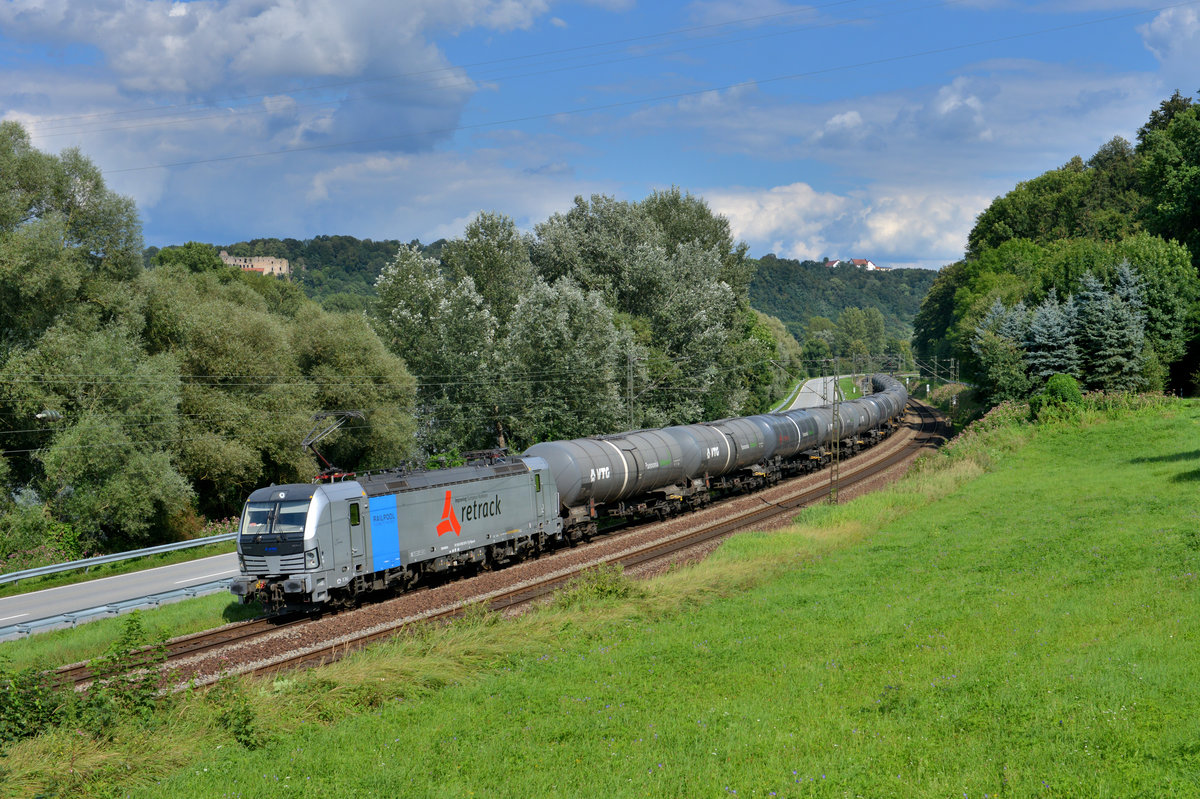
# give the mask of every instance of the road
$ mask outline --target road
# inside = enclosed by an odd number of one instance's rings
[[[786,410],[800,409],[830,404],[833,400],[833,392],[836,386],[836,377],[818,377],[806,381],[793,402]]]
[[[236,575],[238,569],[235,553],[227,553],[184,563],[161,567],[55,588],[0,599],[0,627],[20,624],[124,601],[152,594],[165,592],[211,582]]]

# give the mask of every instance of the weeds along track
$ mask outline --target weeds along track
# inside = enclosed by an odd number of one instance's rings
[[[727,498],[699,511],[663,521],[624,528],[600,536],[588,544],[551,553],[500,570],[421,589],[346,612],[256,619],[168,641],[165,669],[175,672],[174,681],[207,684],[228,673],[266,674],[329,663],[417,622],[444,621],[460,615],[469,603],[481,603],[492,610],[512,613],[550,594],[584,570],[601,563],[619,563],[627,570],[654,569],[654,564],[669,563],[687,553],[711,549],[719,540],[739,530],[762,526],[830,496],[830,477],[827,469],[782,482],[761,492]],[[883,482],[885,473],[907,464],[923,450],[939,447],[950,436],[949,422],[932,408],[911,398],[903,427],[881,443],[840,463],[839,493]],[[92,679],[87,663],[56,671],[57,679],[83,689]]]

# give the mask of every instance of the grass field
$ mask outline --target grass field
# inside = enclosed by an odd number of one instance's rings
[[[103,655],[120,638],[125,622],[124,617],[110,617],[84,623],[75,628],[46,631],[21,639],[0,642],[0,661],[6,662],[13,671],[31,667],[51,669]],[[232,622],[252,618],[262,613],[259,604],[240,606],[228,591],[160,606],[153,610],[139,612],[149,636],[153,639],[159,636],[174,637],[217,627]]]
[[[1200,529],[1200,405],[1185,403],[1163,409],[1034,428],[986,420],[896,488],[837,508],[812,508],[788,531],[736,536],[706,562],[642,585],[606,576],[550,607],[511,622],[480,613],[448,629],[422,631],[324,670],[271,681],[230,681],[217,695],[184,697],[154,719],[117,732],[108,744],[65,731],[13,746],[4,762],[13,792],[168,797],[276,796],[297,793],[378,796],[1087,796],[1200,796],[1200,619],[1197,614]]]

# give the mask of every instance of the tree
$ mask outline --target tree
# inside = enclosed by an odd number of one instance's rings
[[[981,328],[973,343],[973,351],[979,363],[981,387],[986,397],[993,402],[1022,399],[1027,395],[1030,384],[1024,365],[1023,352],[1015,342],[990,330]]]
[[[196,273],[230,268],[221,259],[216,249],[211,245],[192,241],[178,247],[168,247],[157,250],[153,260],[154,265],[158,266],[169,265],[176,265]]]
[[[626,406],[618,389],[628,355],[634,352],[630,338],[615,326],[614,315],[599,292],[584,293],[570,278],[563,278],[552,285],[538,279],[517,303],[507,335],[499,344],[498,372],[495,378],[498,387],[501,416],[514,444],[519,448],[541,441],[585,436],[622,430],[628,423]]]
[[[638,204],[638,209],[651,220],[662,233],[661,245],[670,253],[681,245],[695,243],[702,249],[715,251],[721,259],[721,268],[716,278],[728,284],[737,296],[745,296],[754,275],[754,265],[746,256],[749,246],[744,242],[734,242],[729,223],[725,217],[714,214],[703,199],[681,191],[677,186],[669,190],[653,192]]]
[[[655,301],[654,295],[640,291],[646,282],[639,273],[646,258],[638,252],[662,246],[662,233],[652,219],[631,204],[603,195],[593,195],[589,201],[576,197],[572,208],[564,214],[557,213],[535,227],[536,238],[531,253],[533,262],[543,280],[550,284],[562,277],[570,277],[585,291],[600,291],[611,306],[622,312],[641,314]]]
[[[1079,352],[1074,339],[1074,323],[1070,301],[1065,305],[1059,302],[1056,288],[1052,288],[1044,301],[1034,309],[1025,341],[1025,356],[1030,374],[1039,382],[1059,373],[1074,376],[1079,375]]]
[[[1190,105],[1175,114],[1165,127],[1151,130],[1144,141],[1140,171],[1143,190],[1149,199],[1145,212],[1147,229],[1167,240],[1174,239],[1184,244],[1195,259],[1200,251],[1200,107]]]
[[[1107,390],[1130,390],[1140,386],[1143,365],[1144,319],[1136,310],[1136,306],[1116,295],[1110,294],[1094,275],[1088,274],[1084,278],[1074,300],[1076,319],[1076,340],[1079,344],[1084,382],[1088,388]],[[1130,282],[1125,287],[1135,299],[1137,295],[1136,283]]]
[[[295,354],[301,375],[314,385],[313,407],[319,411],[359,410],[365,414],[365,419],[355,421],[324,442],[321,451],[332,463],[344,468],[382,468],[399,464],[411,455],[415,427],[412,414],[416,397],[416,383],[400,358],[388,352],[363,315],[328,313],[309,302],[300,313],[290,331],[290,349]]]
[[[57,156],[40,153],[31,146],[27,135],[19,123],[0,121],[0,304],[6,311],[0,318],[0,356],[7,347],[31,343],[62,315],[85,317],[100,325],[120,314],[124,298],[114,294],[114,283],[131,279],[142,271],[141,229],[132,201],[108,190],[97,167],[72,148]]]
[[[403,358],[409,370],[417,375],[418,440],[427,455],[487,447],[495,444],[495,346],[498,323],[468,275],[454,282],[446,278],[437,262],[421,254],[414,246],[401,247],[393,260],[382,272],[378,282],[377,329],[389,349]]]
[[[529,255],[530,241],[518,232],[512,219],[503,215],[483,212],[469,223],[462,239],[454,239],[446,243],[442,252],[442,262],[449,280],[456,282],[467,276],[471,278],[485,303],[503,328],[518,300],[534,282],[534,271]]]
[[[1152,111],[1148,120],[1137,132],[1138,150],[1144,150],[1152,133],[1166,130],[1175,117],[1192,107],[1193,103],[1191,97],[1183,96],[1177,88],[1171,97],[1161,102],[1159,108]]]

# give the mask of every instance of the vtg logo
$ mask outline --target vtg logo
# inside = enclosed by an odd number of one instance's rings
[[[594,482],[599,479],[609,479],[611,476],[611,467],[606,466],[604,467],[592,468],[590,471],[590,482]]]

